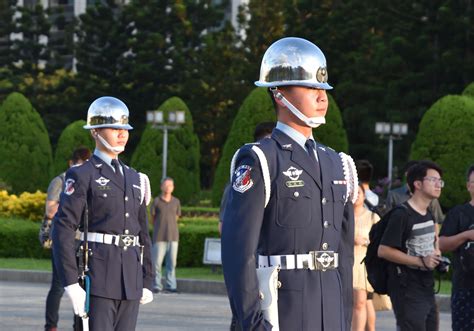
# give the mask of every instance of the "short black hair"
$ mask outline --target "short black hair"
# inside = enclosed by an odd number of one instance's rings
[[[356,168],[358,177],[361,182],[364,183],[369,183],[372,178],[373,172],[373,167],[371,163],[367,160],[356,160],[355,163]]]
[[[83,162],[87,161],[90,157],[91,156],[91,152],[88,147],[80,146],[74,150],[71,157],[71,162],[72,160],[73,164],[77,164],[79,161],[83,161]]]
[[[415,192],[414,181],[422,181],[426,175],[428,170],[431,169],[435,170],[442,176],[443,172],[442,168],[434,162],[426,160],[418,162],[414,165],[409,168],[407,172],[407,183],[411,192],[413,193]]]
[[[474,173],[474,164],[471,164],[466,173],[466,180],[469,181],[469,179],[472,173]]]
[[[262,122],[256,125],[254,132],[254,142],[256,142],[264,138],[265,136],[270,135],[275,127],[275,122]]]
[[[419,162],[420,161],[414,160],[410,160],[404,165],[403,170],[403,174],[407,174],[408,169]]]

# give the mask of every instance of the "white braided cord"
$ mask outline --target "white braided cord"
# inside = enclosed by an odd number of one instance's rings
[[[341,159],[345,179],[346,183],[346,187],[347,193],[345,203],[350,199],[353,204],[357,200],[358,192],[358,177],[354,161],[350,156],[340,151],[339,155]]]
[[[140,205],[144,201],[145,201],[147,206],[151,201],[151,188],[150,181],[147,175],[143,173],[139,172],[140,183],[141,191],[141,196]]]

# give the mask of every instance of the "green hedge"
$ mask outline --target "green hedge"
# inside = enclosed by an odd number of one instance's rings
[[[50,250],[43,249],[40,245],[38,239],[38,233],[40,224],[28,220],[8,218],[0,218],[0,229],[3,239],[0,243],[0,257],[5,258],[30,258],[41,259],[50,258]],[[188,219],[184,218],[179,221],[180,240],[178,258],[178,265],[181,267],[198,267],[203,266],[202,262],[205,238],[209,237],[218,238],[217,219]],[[150,236],[153,232],[150,228]]]

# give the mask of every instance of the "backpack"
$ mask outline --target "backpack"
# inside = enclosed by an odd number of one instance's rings
[[[367,279],[372,286],[375,293],[382,294],[388,294],[388,267],[391,262],[379,257],[378,256],[378,249],[389,220],[392,214],[395,210],[402,209],[406,210],[408,208],[402,204],[395,207],[382,217],[380,221],[373,225],[369,233],[369,244],[367,248],[366,256],[363,261],[367,271]]]

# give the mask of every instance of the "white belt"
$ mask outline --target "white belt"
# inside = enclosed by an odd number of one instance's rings
[[[258,255],[258,267],[260,268],[274,266],[279,266],[282,270],[304,269],[324,271],[338,268],[338,253],[331,251],[312,251],[307,254],[276,255],[266,256]]]
[[[108,244],[112,244],[121,247],[140,246],[139,237],[135,235],[124,234],[118,235],[105,234],[101,233],[89,232],[87,235],[87,242],[94,242]],[[79,239],[84,240],[84,234],[82,231]]]

